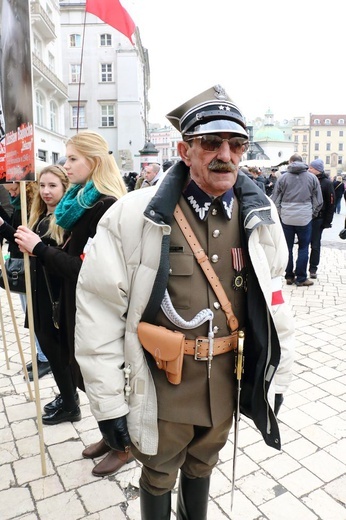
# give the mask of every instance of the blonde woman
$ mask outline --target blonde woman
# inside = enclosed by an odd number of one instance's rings
[[[75,303],[77,280],[84,256],[87,252],[91,240],[95,235],[98,222],[111,205],[127,192],[122,176],[104,138],[95,132],[82,131],[67,140],[65,169],[72,185],[58,205],[55,211],[56,222],[70,235],[61,247],[49,247],[34,233],[28,228],[20,226],[16,234],[16,240],[21,249],[37,256],[50,274],[63,277],[60,298],[60,311],[59,328],[64,367],[64,381],[68,379],[74,392],[77,386],[84,391],[83,380],[74,353]],[[42,418],[43,423],[49,425],[77,421],[81,418],[79,406],[75,398],[66,403],[58,383],[60,394],[52,402],[45,406],[45,414]],[[98,457],[108,452],[109,448],[102,441],[82,455],[86,457]],[[120,462],[115,453],[114,458],[108,466],[107,475]],[[93,472],[97,474],[97,465]]]

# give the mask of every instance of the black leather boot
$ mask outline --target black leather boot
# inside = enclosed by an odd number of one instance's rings
[[[140,487],[140,498],[141,520],[170,520],[171,514],[171,491],[164,494],[159,496],[155,496],[149,493]]]
[[[209,491],[210,477],[190,479],[181,472],[178,492],[177,511],[177,520],[207,520],[207,515]]]

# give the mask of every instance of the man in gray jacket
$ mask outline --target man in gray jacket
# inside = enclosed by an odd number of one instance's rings
[[[311,286],[314,282],[307,278],[307,267],[312,228],[312,218],[317,215],[323,203],[322,192],[318,181],[315,176],[308,171],[308,165],[303,163],[300,155],[294,154],[290,159],[286,174],[280,177],[276,184],[272,198],[278,210],[281,220],[289,252],[289,258],[285,276],[287,285],[291,285],[294,283],[298,286]],[[293,251],[295,235],[298,239],[298,253],[295,268],[294,270]]]

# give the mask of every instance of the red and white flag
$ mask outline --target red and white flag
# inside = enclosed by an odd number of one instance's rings
[[[133,45],[132,37],[136,27],[134,22],[126,10],[121,4],[119,0],[86,0],[86,11],[95,15],[107,24],[111,26],[129,38],[130,41]]]

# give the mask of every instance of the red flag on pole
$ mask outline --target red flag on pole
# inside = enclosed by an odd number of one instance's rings
[[[133,45],[132,36],[136,27],[134,22],[126,10],[124,9],[119,0],[86,0],[86,12],[89,12],[95,15],[107,24],[111,26],[129,38],[129,39]]]

